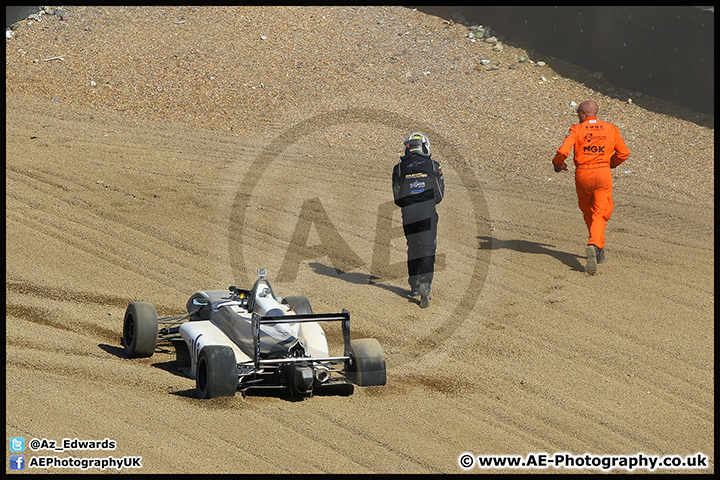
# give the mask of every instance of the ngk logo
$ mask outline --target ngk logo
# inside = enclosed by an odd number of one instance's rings
[[[583,151],[587,153],[600,154],[604,153],[604,146],[584,146]]]

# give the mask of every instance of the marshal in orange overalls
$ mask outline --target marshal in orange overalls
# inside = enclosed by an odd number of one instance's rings
[[[557,166],[562,165],[574,146],[575,181],[579,208],[582,212],[589,234],[588,245],[594,245],[601,250],[605,244],[605,229],[613,211],[612,189],[613,190],[611,170],[629,158],[629,151],[622,138],[617,127],[611,123],[600,121],[595,116],[586,116],[582,122],[571,126],[565,139],[553,159],[553,164]]]

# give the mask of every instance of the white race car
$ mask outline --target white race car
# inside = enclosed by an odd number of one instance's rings
[[[178,368],[196,381],[198,398],[234,396],[238,389],[244,394],[252,387],[289,387],[293,395],[312,396],[313,390],[336,386],[351,394],[354,386],[386,385],[386,372],[384,352],[376,339],[350,339],[350,319],[348,310],[335,314],[314,314],[306,296],[276,297],[263,268],[251,290],[246,290],[231,286],[226,290],[209,290],[196,292],[187,302],[187,314],[159,319],[154,305],[146,302],[131,302],[127,308],[124,319],[122,343],[126,355],[131,358],[151,357],[161,342],[175,345]],[[344,355],[330,356],[324,331],[319,322],[340,321],[344,343]]]

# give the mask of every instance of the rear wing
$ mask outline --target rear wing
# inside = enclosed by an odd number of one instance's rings
[[[316,314],[308,314],[282,315],[276,316],[270,315],[262,316],[256,313],[252,313],[252,327],[254,354],[254,360],[255,368],[259,369],[261,364],[276,364],[298,362],[310,360],[317,361],[344,361],[349,359],[350,345],[350,312],[345,309],[340,313]],[[265,324],[317,322],[327,322],[330,321],[340,321],[343,335],[344,347],[344,356],[318,358],[312,357],[300,357],[276,359],[260,359],[260,350],[259,346],[260,330],[260,325]]]

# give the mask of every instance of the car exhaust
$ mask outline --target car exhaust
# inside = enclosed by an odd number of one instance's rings
[[[330,377],[330,371],[328,367],[322,366],[318,366],[316,367],[315,368],[315,379],[316,379],[318,383],[324,383],[328,381]]]

